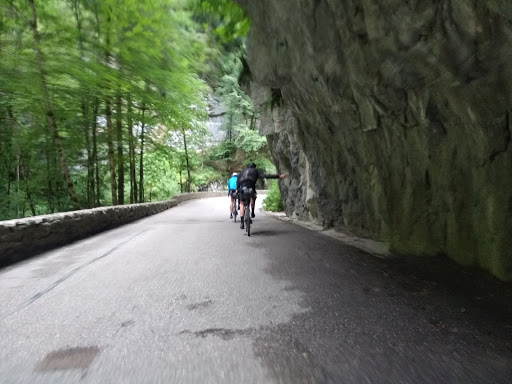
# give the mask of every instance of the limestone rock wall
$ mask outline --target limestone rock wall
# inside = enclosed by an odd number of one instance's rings
[[[244,80],[261,112],[261,133],[266,134],[279,170],[291,176],[281,185],[287,214],[342,230],[351,234],[389,242],[395,252],[407,255],[446,255],[463,264],[480,266],[503,279],[512,280],[512,150],[511,146],[512,44],[512,3],[507,0],[257,0],[238,0],[248,11],[253,23],[248,37],[249,69]]]

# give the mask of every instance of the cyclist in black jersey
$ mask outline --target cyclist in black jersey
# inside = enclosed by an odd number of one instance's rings
[[[240,228],[244,229],[245,200],[243,197],[243,192],[244,188],[252,188],[253,191],[256,192],[256,183],[259,178],[275,179],[279,178],[280,179],[286,178],[288,176],[285,174],[267,174],[262,171],[257,169],[255,163],[250,163],[238,176],[238,189],[241,194],[240,201],[240,215],[241,223]],[[254,197],[251,197],[251,217],[255,218],[254,209]]]

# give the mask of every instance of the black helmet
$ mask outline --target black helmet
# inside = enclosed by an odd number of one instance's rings
[[[256,168],[256,164],[253,162],[252,162],[248,164],[248,168]]]

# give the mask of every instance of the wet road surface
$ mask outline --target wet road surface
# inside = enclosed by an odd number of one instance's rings
[[[214,198],[188,202],[162,213],[44,254],[0,271],[0,383],[386,383],[512,383],[512,322],[510,314],[494,296],[508,297],[508,287],[497,283],[487,290],[466,290],[457,285],[435,281],[400,263],[370,256],[323,235],[258,212],[250,239],[228,217],[228,198]]]

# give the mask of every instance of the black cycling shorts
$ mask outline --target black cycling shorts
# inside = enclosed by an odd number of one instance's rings
[[[242,182],[240,185],[240,199],[241,201],[245,200],[244,194],[243,192],[244,188],[252,188],[253,192],[253,198],[256,199],[256,188],[255,183],[249,182]]]
[[[242,181],[240,184],[240,189],[241,191],[244,187],[251,188],[255,191],[256,191],[256,184],[255,182],[247,181]]]

